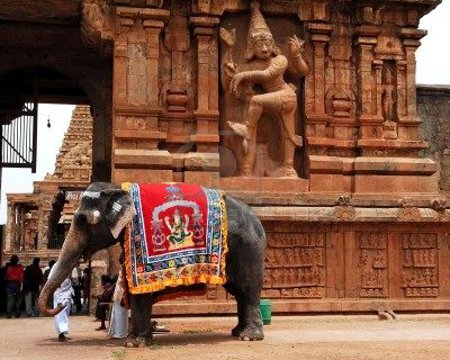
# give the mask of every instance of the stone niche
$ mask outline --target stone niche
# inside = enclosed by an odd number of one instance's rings
[[[245,123],[246,109],[248,101],[236,98],[223,89],[224,94],[221,99],[221,115],[220,122],[222,151],[221,156],[221,178],[239,176],[239,165],[242,155],[240,144],[241,139],[228,127],[227,122]],[[254,166],[250,177],[257,178],[271,177],[265,173],[275,168],[282,158],[282,137],[283,125],[278,115],[274,115],[267,111],[263,111],[257,125],[256,134],[256,157]],[[255,66],[245,58],[248,44],[249,20],[249,14],[229,14],[223,17],[220,26],[229,29],[235,29],[236,43],[233,50],[233,58],[235,63],[244,67],[251,68]],[[299,19],[291,16],[283,17],[270,16],[266,18],[267,24],[273,36],[275,44],[279,49],[281,54],[288,54],[288,41],[291,36],[296,35],[299,39],[304,39],[304,32]],[[298,79],[287,71],[284,76],[285,81],[297,90],[299,104],[295,116],[296,133],[303,136],[305,123],[305,117],[304,108],[301,104],[304,94],[304,84],[303,79]],[[295,155],[295,168],[301,175],[306,176],[302,164],[304,164],[304,153],[301,146]],[[261,85],[255,84],[253,91],[257,94],[270,94],[261,89]],[[221,58],[225,57],[225,49],[222,45]]]

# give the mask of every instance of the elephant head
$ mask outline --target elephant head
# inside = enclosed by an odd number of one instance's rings
[[[51,310],[47,305],[50,297],[61,284],[64,279],[68,277],[82,255],[86,258],[97,251],[109,247],[117,242],[122,231],[135,215],[135,208],[131,197],[129,193],[112,184],[106,183],[93,183],[86,189],[81,198],[79,207],[75,213],[69,230],[62,247],[61,252],[50,277],[44,286],[39,297],[39,309],[45,315],[54,316],[65,307],[59,306]]]

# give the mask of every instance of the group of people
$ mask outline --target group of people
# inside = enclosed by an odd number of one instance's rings
[[[7,318],[16,317],[20,317],[25,303],[25,314],[28,316],[39,316],[39,312],[37,307],[37,303],[40,291],[47,278],[51,264],[43,271],[40,266],[40,258],[37,257],[33,259],[32,263],[24,268],[20,263],[17,255],[12,255],[10,259],[0,271],[0,285],[2,310],[6,312]]]
[[[55,260],[49,261],[48,265],[43,271],[40,265],[40,258],[34,258],[31,264],[24,268],[20,263],[17,255],[12,255],[9,262],[0,269],[0,288],[3,292],[4,301],[7,318],[20,317],[25,299],[25,312],[27,316],[39,316],[39,310],[37,305],[40,292],[46,281],[50,278],[57,267]],[[113,277],[106,274],[101,276],[102,293],[96,297],[96,317],[101,325],[95,330],[107,330],[110,337],[122,339],[128,335],[128,320],[129,316],[125,293],[125,279],[121,271],[117,276]],[[77,312],[88,303],[90,283],[90,268],[85,268],[82,272],[76,268],[61,284],[55,291],[53,295],[53,308],[63,304],[64,309],[54,317],[55,329],[60,342],[68,341],[69,325],[69,316],[73,310]],[[152,325],[154,333],[163,333],[170,331],[153,320]],[[109,319],[109,328],[105,325]]]
[[[44,270],[41,266],[41,261],[39,257],[35,257],[29,265],[25,267],[20,263],[17,255],[12,255],[9,261],[0,270],[0,312],[6,312],[6,318],[14,317],[19,318],[25,310],[26,317],[39,316],[39,311],[37,305],[40,292],[47,279],[56,260],[50,260]],[[71,284],[74,290],[74,295],[73,300],[76,307],[76,311],[79,312],[83,310],[83,305],[87,304],[89,293],[89,269],[87,268],[77,276],[71,277]]]

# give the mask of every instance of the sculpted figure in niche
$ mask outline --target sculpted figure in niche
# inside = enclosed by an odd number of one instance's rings
[[[308,71],[308,67],[302,56],[304,49],[304,41],[300,40],[294,35],[289,40],[289,53],[288,57],[281,54],[267,25],[260,11],[258,2],[252,2],[245,56],[247,63],[236,65],[233,60],[233,48],[235,44],[235,30],[228,31],[224,28],[220,28],[220,36],[225,49],[222,64],[222,83],[225,91],[230,93],[245,104],[245,109],[241,121],[228,121],[228,125],[238,136],[242,137],[242,152],[239,166],[239,175],[245,177],[253,176],[256,153],[258,123],[262,114],[267,114],[271,120],[279,122],[281,131],[281,141],[279,145],[281,150],[281,160],[279,166],[270,172],[266,172],[265,176],[297,178],[298,176],[294,167],[294,161],[295,147],[302,147],[302,138],[295,134],[297,99],[296,89],[295,85],[286,83],[284,76],[287,70],[298,79],[304,76]]]
[[[383,125],[384,125],[384,138],[389,139],[397,139],[397,135],[396,124],[394,121],[395,115],[395,90],[394,77],[392,69],[388,67],[385,71],[384,82],[382,90],[382,95],[383,113],[385,121]]]

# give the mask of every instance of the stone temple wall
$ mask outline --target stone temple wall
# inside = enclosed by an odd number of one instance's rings
[[[429,142],[429,148],[423,151],[424,157],[431,157],[437,161],[440,165],[440,173],[439,186],[442,191],[450,191],[450,86],[428,85],[418,85],[417,91],[418,97],[418,112],[420,117],[423,121],[421,128],[422,135],[425,141]]]
[[[447,309],[450,304],[449,271],[449,209],[440,167],[445,161],[443,125],[446,117],[434,108],[423,108],[416,92],[415,53],[427,31],[418,28],[420,18],[438,5],[440,1],[327,1],[198,1],[146,2],[113,0],[108,11],[99,13],[99,19],[115,20],[91,23],[115,26],[97,28],[98,35],[111,34],[113,46],[113,97],[112,178],[113,182],[134,181],[183,181],[221,188],[250,205],[263,222],[268,238],[263,297],[273,299],[276,312],[330,311],[369,311],[381,306],[391,306],[399,310]],[[204,298],[157,304],[155,311],[168,314],[235,311],[235,305],[222,289],[211,288]],[[272,62],[259,51],[269,43]],[[435,145],[428,149],[428,137]]]

